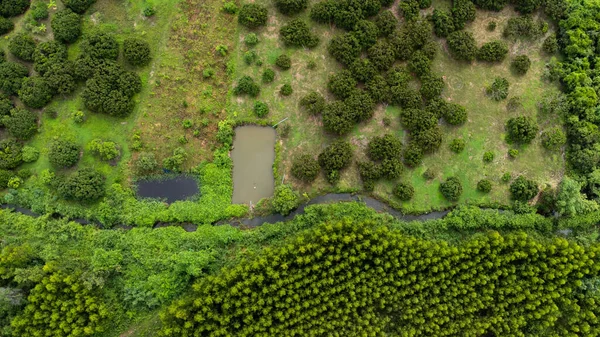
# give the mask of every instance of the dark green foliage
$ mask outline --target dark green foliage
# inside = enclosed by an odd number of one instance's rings
[[[445,108],[442,113],[443,113],[443,117],[446,122],[451,125],[455,126],[464,124],[467,120],[467,114],[466,110],[463,106],[453,103],[446,103]]]
[[[523,201],[525,202],[535,197],[538,192],[538,188],[537,184],[533,181],[529,180],[522,176],[520,176],[512,182],[510,186],[510,190],[511,196],[513,200]]]
[[[485,151],[487,152],[484,152],[482,159],[484,163],[489,163],[493,161],[495,156],[493,152],[489,151]]]
[[[419,145],[415,143],[411,142],[406,147],[403,154],[403,158],[404,164],[410,167],[415,167],[421,164],[423,157],[423,151]]]
[[[440,128],[436,125],[434,127],[417,132],[413,137],[413,141],[421,147],[424,153],[432,153],[436,151],[441,145],[443,136]]]
[[[253,109],[254,114],[258,117],[260,118],[264,117],[269,113],[269,109],[268,105],[264,102],[260,101],[255,101]]]
[[[304,10],[308,7],[308,0],[274,0],[275,5],[279,11],[283,14],[287,15],[291,15],[299,13]]]
[[[539,0],[513,0],[513,2],[515,6],[516,11],[520,12],[522,14],[529,14],[533,12],[537,9],[539,8],[543,1]]]
[[[313,48],[317,46],[319,42],[319,38],[309,30],[311,29],[309,27],[303,20],[299,19],[295,19],[282,26],[280,30],[280,36],[284,43],[288,46],[304,47],[309,48]]]
[[[58,139],[53,141],[50,145],[48,155],[50,163],[54,166],[58,168],[66,168],[74,166],[78,162],[80,153],[80,149],[75,143],[65,140]]]
[[[356,59],[349,67],[350,71],[356,80],[360,82],[365,83],[371,80],[378,72],[374,65],[373,65],[369,59]]]
[[[319,93],[315,91],[312,91],[300,100],[299,105],[311,115],[316,115],[320,114],[325,110],[326,106],[326,102],[324,96]]]
[[[375,19],[375,23],[378,29],[379,36],[386,37],[393,33],[399,23],[391,11],[385,10],[378,14]]]
[[[93,59],[117,60],[119,53],[119,44],[113,36],[106,33],[93,33],[88,36],[87,35],[81,44],[82,55],[90,57]]]
[[[546,149],[551,150],[555,150],[560,148],[567,142],[567,138],[564,132],[560,128],[556,127],[557,128],[550,129],[542,132],[541,138],[542,144]]]
[[[452,0],[452,7],[451,11],[456,31],[457,30],[463,29],[466,23],[474,21],[476,14],[476,10],[475,6],[471,0]]]
[[[422,99],[418,91],[410,87],[406,86],[399,85],[397,86],[391,87],[390,91],[391,95],[391,100],[394,104],[406,109],[411,108],[420,108],[422,104]]]
[[[292,174],[295,178],[308,183],[314,181],[320,172],[320,168],[319,163],[315,160],[313,156],[308,154],[303,154],[294,158],[292,162],[292,168],[291,170]]]
[[[545,216],[550,216],[555,212],[556,208],[556,191],[550,187],[545,187],[541,192],[537,201],[536,206],[539,213]]]
[[[591,173],[596,167],[600,161],[600,153],[596,149],[592,149],[588,148],[580,149],[576,148],[570,150],[567,157],[573,168],[575,171],[585,174]]]
[[[445,86],[442,76],[438,76],[431,74],[422,77],[421,82],[420,93],[423,98],[429,100],[440,96]]]
[[[86,87],[82,94],[85,105],[90,111],[94,112],[103,113],[114,116],[121,117],[129,115],[132,111],[134,107],[133,96],[141,90],[141,81],[138,75],[132,72],[127,72],[120,66],[116,64],[107,64],[95,73],[93,77],[86,82]]]
[[[449,50],[452,57],[458,60],[470,61],[474,60],[477,54],[478,49],[477,48],[476,42],[473,36],[470,32],[462,31],[457,31],[449,34],[447,41]]]
[[[361,162],[357,163],[359,174],[363,183],[363,189],[368,192],[374,191],[375,183],[381,176],[380,167],[374,163],[370,161],[364,161],[366,162]]]
[[[14,175],[15,174],[11,171],[3,169],[0,169],[0,189],[3,189],[7,187],[10,180]],[[1,325],[1,320],[0,323]]]
[[[542,27],[543,23],[539,22],[537,23],[533,21],[532,17],[528,16],[522,16],[518,17],[514,17],[509,19],[507,24],[503,32],[504,37],[512,39],[536,39],[544,33]]]
[[[440,97],[435,97],[437,98],[430,99],[427,103],[425,109],[429,111],[438,118],[438,119],[443,117],[444,113],[444,112],[447,108],[447,102],[443,99]]]
[[[49,14],[47,4],[41,1],[36,1],[31,7],[31,17],[36,21],[40,21],[48,18]]]
[[[150,53],[150,47],[147,41],[136,38],[129,38],[124,40],[123,45],[123,55],[126,61],[130,64],[136,66],[142,66],[148,64],[151,58]]]
[[[508,3],[510,1],[506,0],[473,0],[474,4],[483,9],[489,10],[498,11],[502,10]]]
[[[328,174],[333,171],[339,171],[349,166],[352,160],[353,153],[350,144],[347,142],[342,140],[338,140],[325,148],[318,156],[318,163],[325,171]]]
[[[67,59],[67,50],[66,46],[58,42],[54,41],[48,41],[39,43],[34,53],[34,68],[39,74],[44,75],[52,65],[56,64],[60,64],[64,63]]]
[[[96,201],[105,195],[105,189],[104,185],[105,177],[101,174],[93,169],[89,168],[82,168],[73,173],[58,184],[58,192],[64,199],[85,202],[89,202]]]
[[[28,110],[20,108],[15,108],[10,111],[10,115],[3,117],[2,123],[7,129],[10,135],[18,139],[23,140],[27,140],[31,138],[37,131],[37,115],[34,113]]]
[[[14,24],[10,19],[2,17],[0,17],[0,36],[6,34],[10,32],[14,29]]]
[[[511,65],[511,66],[517,74],[522,75],[526,74],[529,69],[531,65],[531,61],[527,55],[519,55],[512,60]]]
[[[511,142],[524,143],[530,143],[536,136],[539,130],[537,123],[534,119],[528,116],[520,116],[513,118],[509,119],[506,124],[507,136],[507,140]]]
[[[345,65],[350,65],[355,59],[359,57],[362,49],[360,43],[357,38],[353,34],[349,33],[344,33],[346,34],[337,35],[332,38],[328,47],[329,53],[339,62]]]
[[[549,36],[545,39],[542,47],[544,51],[548,54],[553,54],[557,52],[558,50],[558,41],[555,35],[554,34]]]
[[[374,66],[381,71],[388,70],[393,64],[395,60],[395,53],[390,44],[383,41],[379,41],[370,48],[367,53],[368,57],[371,61]]]
[[[492,184],[490,180],[485,179],[481,179],[477,184],[477,190],[484,193],[488,193],[490,192],[492,188]]]
[[[375,44],[379,35],[379,31],[377,26],[374,22],[366,20],[361,20],[354,26],[352,34],[356,37],[360,44],[363,49],[367,49]]]
[[[492,41],[484,44],[479,50],[477,54],[477,59],[481,61],[494,62],[500,62],[505,58],[508,53],[508,48],[507,44],[501,41]]]
[[[400,115],[400,120],[402,125],[407,129],[412,132],[416,132],[432,128],[438,123],[438,118],[435,113],[429,110],[420,109],[414,108],[407,108],[401,110]]]
[[[330,92],[338,98],[343,99],[349,97],[354,91],[356,87],[357,83],[352,74],[349,70],[343,70],[339,72],[330,76],[328,82],[327,86]]]
[[[321,1],[316,3],[311,7],[310,14],[311,19],[317,22],[322,23],[329,23],[333,22],[335,15],[338,11],[340,5],[334,0],[327,0]]]
[[[429,74],[431,69],[431,65],[432,61],[421,51],[415,51],[409,60],[408,65],[408,69],[419,77],[425,76]]]
[[[71,93],[76,89],[77,85],[75,78],[73,66],[72,62],[67,61],[62,63],[52,63],[49,68],[43,76],[52,91],[57,94],[67,94]]]
[[[375,103],[372,99],[369,94],[362,90],[356,89],[344,100],[345,105],[352,115],[355,122],[360,122],[365,121],[369,119],[373,116],[375,105]]]
[[[275,72],[273,69],[269,68],[268,68],[266,69],[265,69],[262,75],[262,81],[265,83],[269,83],[273,82],[275,76]]]
[[[30,35],[23,33],[18,33],[11,38],[8,45],[8,48],[11,53],[18,58],[25,61],[33,61],[33,57],[36,47],[36,43],[34,39]]]
[[[322,115],[323,125],[325,130],[332,133],[339,135],[343,135],[348,133],[353,127],[355,123],[355,117],[348,107],[344,102],[340,101],[335,101],[327,105]]]
[[[54,36],[56,40],[65,43],[72,43],[76,41],[81,34],[81,16],[73,12],[69,9],[65,9],[60,11],[53,15],[51,22],[51,27],[53,31]]]
[[[490,21],[487,26],[487,30],[491,32],[491,31],[495,31],[496,27],[497,29],[497,25],[496,21]]]
[[[461,181],[456,177],[449,177],[447,180],[441,183],[439,189],[442,194],[447,200],[455,202],[458,201],[463,191]]]
[[[20,88],[22,84],[23,79],[28,76],[28,69],[21,64],[13,62],[4,62],[0,64],[0,89],[8,95],[13,95],[17,93]]]
[[[389,70],[386,75],[386,79],[387,83],[390,87],[401,86],[407,86],[410,81],[411,81],[412,77],[406,68],[398,66]]]
[[[30,0],[2,0],[0,3],[0,16],[7,18],[13,17],[25,13],[26,9],[30,6]]]
[[[464,140],[459,138],[457,138],[452,140],[449,146],[450,150],[456,153],[461,153],[465,148],[466,144]]]
[[[401,182],[397,184],[396,185],[393,190],[393,194],[398,198],[403,201],[408,201],[412,199],[414,195],[414,187],[409,183]]]
[[[419,1],[415,0],[402,0],[399,5],[399,10],[407,21],[413,20],[418,18],[419,14],[420,7],[419,5]]]
[[[52,90],[49,84],[44,78],[40,77],[28,77],[23,79],[21,87],[18,92],[19,98],[26,106],[33,108],[41,108],[48,104],[52,99]]]
[[[0,93],[0,125],[4,125],[2,123],[2,118],[9,115],[11,110],[15,107],[12,101],[9,97],[5,95]]]
[[[22,153],[22,145],[14,139],[4,139],[0,141],[0,169],[13,169],[19,166],[23,162]]]
[[[289,83],[285,83],[280,89],[280,91],[281,95],[285,96],[289,96],[293,93],[293,89],[291,85]]]
[[[82,14],[92,5],[97,1],[95,0],[62,0],[66,7],[77,13]]]
[[[403,171],[403,167],[401,162],[399,158],[386,158],[381,163],[380,170],[381,176],[389,180],[393,180],[397,178],[401,175]]]
[[[291,186],[286,184],[283,184],[276,186],[271,204],[274,210],[279,213],[283,215],[289,214],[292,210],[296,208],[298,204],[298,196],[293,190]]]
[[[257,28],[266,24],[268,16],[268,12],[266,8],[260,5],[252,3],[247,3],[242,6],[239,13],[238,18],[238,22],[243,25],[251,29]]]
[[[253,78],[249,76],[243,76],[238,82],[237,86],[233,90],[235,95],[241,95],[246,94],[252,97],[257,97],[260,92],[260,86],[254,82]]]
[[[396,137],[390,134],[386,134],[382,136],[376,136],[369,142],[367,152],[369,158],[375,161],[380,161],[386,159],[397,159],[401,157],[402,145],[401,141]]]
[[[286,54],[282,54],[278,56],[275,62],[276,66],[282,70],[287,70],[291,68],[291,58]]]
[[[446,37],[451,33],[455,31],[454,19],[451,14],[447,12],[442,10],[434,9],[432,17],[432,20],[435,34],[439,37]]]
[[[388,42],[392,48],[394,52],[396,59],[403,61],[409,59],[412,54],[415,50],[415,47],[408,33],[404,30],[397,30],[391,34],[388,38]]]
[[[544,0],[544,12],[552,19],[557,22],[566,17],[567,12],[568,4],[567,0]]]
[[[380,75],[375,75],[370,81],[366,83],[365,89],[372,98],[374,102],[379,103],[385,102],[389,101],[390,95],[389,87],[384,77]]]
[[[486,90],[487,94],[494,100],[498,101],[506,99],[508,97],[509,83],[507,79],[500,77],[496,77],[493,82],[491,86],[487,87]]]
[[[433,60],[434,60],[436,56],[438,51],[439,45],[436,41],[429,41],[423,46],[422,47],[421,51],[428,59]]]
[[[419,0],[419,8],[422,9],[426,9],[430,7],[432,3],[432,0]]]
[[[158,168],[158,163],[154,154],[155,153],[141,152],[138,157],[134,164],[137,174],[141,175],[150,174]]]

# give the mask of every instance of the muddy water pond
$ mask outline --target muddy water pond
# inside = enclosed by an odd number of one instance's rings
[[[160,179],[142,180],[137,183],[137,196],[143,198],[150,198],[163,200],[170,203],[180,200],[186,200],[197,195],[199,192],[198,182],[192,177],[182,175],[180,176],[171,177]]]
[[[273,196],[274,188],[273,164],[275,157],[275,150],[276,132],[274,128],[255,126],[243,126],[235,129],[235,134],[231,156],[233,160],[233,195],[232,202],[236,204],[245,204],[254,205],[261,199]]]

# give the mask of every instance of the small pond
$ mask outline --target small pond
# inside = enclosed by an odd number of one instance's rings
[[[231,156],[233,160],[233,195],[232,202],[236,204],[256,204],[260,199],[273,196],[274,186],[273,165],[275,158],[275,153],[274,149],[276,137],[276,130],[270,127],[250,126],[243,126],[235,129],[235,136]]]
[[[165,200],[168,204],[179,200],[185,200],[191,198],[199,193],[199,188],[196,179],[188,176],[181,175],[181,176],[170,177],[162,179],[156,179],[137,181],[137,196],[144,198],[151,198]]]

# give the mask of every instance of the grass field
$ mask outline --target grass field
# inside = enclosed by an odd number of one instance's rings
[[[443,126],[444,142],[438,152],[425,158],[424,163],[415,169],[409,170],[399,179],[412,182],[416,191],[414,199],[401,205],[391,194],[395,181],[380,181],[375,188],[374,195],[408,211],[421,212],[443,208],[450,205],[438,191],[440,182],[453,175],[460,177],[464,192],[460,201],[481,204],[496,203],[509,204],[508,186],[499,179],[507,171],[514,177],[522,174],[543,184],[556,185],[561,179],[564,169],[563,153],[549,153],[540,146],[538,138],[528,146],[519,147],[519,157],[510,160],[507,153],[510,147],[504,140],[504,126],[508,118],[520,115],[536,116],[538,112],[536,106],[544,95],[558,92],[558,87],[543,81],[541,77],[545,64],[551,58],[541,52],[542,40],[521,42],[509,41],[509,56],[500,64],[473,63],[469,64],[458,62],[449,57],[443,40],[438,40],[439,50],[433,66],[433,71],[445,77],[446,87],[442,97],[466,107],[469,115],[468,123],[460,127]],[[243,57],[248,48],[241,42],[248,31],[240,27],[236,78],[249,74],[260,82],[262,71],[268,67],[274,67],[275,58],[282,53],[291,55],[292,69],[285,71],[278,71],[274,83],[261,86],[262,91],[258,99],[268,103],[271,112],[266,118],[275,123],[285,118],[292,128],[288,138],[281,139],[281,166],[278,171],[301,192],[311,195],[335,191],[358,191],[362,186],[355,164],[345,171],[336,187],[329,185],[321,175],[312,185],[301,184],[290,177],[291,160],[299,153],[317,154],[336,138],[323,133],[320,117],[310,117],[298,110],[298,102],[308,91],[315,90],[327,95],[326,82],[329,75],[342,67],[329,57],[326,48],[331,37],[339,31],[329,26],[312,24],[314,32],[321,37],[321,44],[313,50],[285,48],[279,38],[279,27],[290,19],[278,13],[268,0],[257,1],[269,6],[270,18],[266,27],[257,31],[260,41],[254,49],[264,62],[263,66],[245,65]],[[365,157],[364,150],[370,138],[388,132],[406,140],[405,133],[399,125],[398,108],[391,106],[379,106],[372,120],[356,127],[347,138],[355,146],[355,159],[359,160]],[[508,18],[517,15],[511,8],[500,12],[478,11],[476,20],[465,28],[474,33],[479,45],[492,40],[502,39],[502,32]],[[484,88],[490,84],[496,76],[506,77],[511,83],[508,100],[494,102],[486,96]],[[233,118],[252,118],[253,99],[246,97],[233,97]],[[527,54],[532,60],[531,70],[524,76],[514,75],[510,69],[511,58],[519,54]],[[465,151],[457,156],[447,148],[452,138],[463,138],[467,144]],[[492,192],[486,195],[476,191],[476,183],[485,177],[495,183]],[[538,119],[541,130],[560,124],[554,116],[544,116]],[[511,97],[520,97],[522,108],[509,112],[505,105]],[[290,82],[295,92],[289,97],[280,96],[279,87]],[[481,158],[486,151],[495,152],[495,160],[486,165]],[[428,181],[421,176],[428,167],[436,173],[435,179]],[[497,21],[497,28],[492,32],[487,31],[487,22]],[[388,128],[383,125],[382,119],[386,116],[391,117],[393,122]],[[317,69],[311,70],[306,66],[311,59],[317,61]],[[448,8],[449,2],[434,2],[433,6]],[[283,177],[276,177],[280,182]]]

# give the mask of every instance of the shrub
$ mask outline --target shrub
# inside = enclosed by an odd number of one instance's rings
[[[148,42],[137,38],[129,38],[124,40],[123,45],[123,54],[126,61],[130,64],[136,66],[142,66],[148,64],[150,60],[150,48]]]
[[[427,129],[432,128],[436,125],[438,121],[437,117],[434,113],[429,110],[424,110],[413,108],[408,108],[400,110],[400,121],[403,126],[411,132],[415,132],[422,131]]]
[[[67,59],[67,49],[65,45],[55,41],[51,40],[52,41],[43,42],[37,45],[37,47],[34,53],[34,68],[40,75],[44,76],[53,65],[59,64],[60,68],[65,66],[63,65]]]
[[[436,171],[431,168],[428,168],[423,172],[422,177],[427,180],[433,180],[436,176],[437,175]]]
[[[527,179],[522,176],[518,176],[510,186],[510,191],[512,199],[525,202],[531,199],[536,196],[538,192],[538,188],[537,184],[533,181]]]
[[[23,79],[28,75],[28,69],[23,65],[18,63],[12,62],[5,62],[0,64],[0,89],[8,95],[15,95],[21,87]]]
[[[476,16],[476,10],[475,6],[471,0],[455,0],[451,2],[453,6],[451,10],[454,21],[455,29],[457,30],[464,29],[465,23],[470,22],[474,20]]]
[[[420,9],[419,2],[416,0],[402,0],[399,5],[399,11],[404,17],[407,21],[413,20],[418,18]]]
[[[6,34],[10,32],[14,29],[14,24],[10,19],[2,17],[0,17],[0,35],[2,35]]]
[[[11,110],[10,115],[3,117],[3,124],[6,128],[9,134],[14,137],[21,140],[27,140],[31,138],[37,131],[37,115],[34,113],[28,110],[20,108],[16,108]]]
[[[269,68],[265,69],[262,75],[262,81],[265,83],[269,83],[273,82],[275,75],[275,71],[272,69]]]
[[[10,111],[14,108],[14,105],[12,101],[9,97],[2,94],[0,94],[0,125],[3,125],[2,120],[4,116],[8,116],[10,115]]]
[[[550,129],[542,132],[541,138],[542,144],[546,149],[551,150],[555,150],[561,148],[567,141],[566,135],[561,128],[555,127],[557,128]]]
[[[291,171],[292,175],[297,179],[308,183],[314,181],[318,175],[320,171],[320,167],[318,162],[314,159],[312,155],[306,154],[301,155],[297,156],[293,159]]]
[[[282,70],[287,70],[291,68],[291,60],[289,56],[285,54],[282,54],[278,56],[275,63],[277,67],[278,67]]]
[[[408,86],[399,85],[390,88],[390,92],[391,98],[392,103],[401,107],[405,109],[413,108],[414,109],[422,107],[422,99],[420,93],[416,90]]]
[[[289,83],[285,83],[280,89],[280,91],[281,95],[285,96],[289,96],[293,93],[293,89],[291,85]]]
[[[378,72],[374,65],[373,65],[369,59],[357,59],[349,66],[349,70],[356,80],[365,83],[371,80]]]
[[[51,27],[53,31],[54,37],[56,40],[65,43],[72,43],[76,41],[81,34],[81,17],[69,9],[65,9],[59,11],[53,15],[51,22]]]
[[[361,48],[365,49],[370,47],[374,45],[377,41],[379,33],[376,23],[366,20],[359,20],[355,25],[352,33],[356,38],[360,44]]]
[[[409,183],[399,182],[401,183],[396,184],[396,185],[393,190],[393,194],[399,199],[403,201],[407,201],[411,200],[414,195],[414,190],[413,186]]]
[[[325,171],[328,174],[333,171],[339,171],[349,166],[351,162],[353,154],[350,144],[346,141],[342,140],[338,140],[328,146],[319,154],[318,159],[319,164]]]
[[[352,92],[350,96],[344,100],[344,102],[350,112],[352,117],[355,122],[360,122],[365,121],[369,119],[373,116],[375,105],[375,103],[367,93],[359,89],[357,89]]]
[[[343,70],[339,72],[330,76],[328,82],[327,86],[329,90],[332,94],[338,98],[343,99],[349,97],[354,91],[356,87],[357,83],[352,74],[349,70]]]
[[[51,88],[45,79],[41,77],[28,77],[23,79],[21,87],[18,93],[20,100],[27,106],[33,108],[41,108],[48,104],[52,100],[52,95]]]
[[[279,11],[283,14],[287,15],[291,15],[296,14],[304,10],[308,7],[308,0],[274,0],[275,5]]]
[[[478,49],[474,38],[471,32],[462,31],[456,31],[450,34],[447,39],[448,47],[449,51],[453,58],[459,60],[470,61],[474,60],[477,54]]]
[[[351,64],[355,59],[359,57],[362,48],[359,41],[352,33],[346,33],[341,35],[337,35],[332,38],[328,46],[328,52],[339,62],[347,66]]]
[[[312,91],[301,99],[299,103],[300,107],[301,107],[312,115],[317,115],[323,112],[326,106],[326,102],[324,96],[315,91]]]
[[[376,136],[369,142],[367,152],[369,158],[375,161],[378,161],[386,159],[400,158],[402,149],[402,144],[400,140],[396,137],[390,134],[386,134],[382,136]]]
[[[465,141],[462,139],[457,138],[452,140],[449,146],[450,150],[456,153],[460,153],[461,152],[465,149],[466,145]]]
[[[455,31],[454,19],[452,18],[451,14],[447,12],[442,10],[434,9],[432,17],[432,20],[435,34],[439,37],[446,37],[451,33]]]
[[[35,51],[36,47],[36,43],[34,39],[30,35],[23,33],[18,33],[11,38],[9,42],[8,47],[9,51],[18,58],[25,61],[33,61],[33,55]]]
[[[510,1],[506,0],[477,0],[473,1],[477,6],[483,9],[495,11],[499,11],[503,9],[508,3]]]
[[[272,200],[272,205],[275,211],[285,215],[289,214],[293,209],[297,207],[299,201],[297,194],[293,190],[291,186],[286,184],[276,186],[274,193],[274,196]]]
[[[371,80],[366,83],[365,89],[369,95],[370,95],[374,102],[379,103],[388,102],[390,99],[390,89],[384,77],[380,75],[375,75]]]
[[[543,30],[540,23],[535,23],[530,16],[522,16],[518,17],[514,17],[509,19],[504,31],[503,32],[504,37],[512,39],[534,39],[538,37],[543,34]]]
[[[10,18],[25,13],[30,4],[30,0],[2,0],[0,3],[0,17]]]
[[[154,154],[154,153],[145,152],[141,152],[135,162],[134,166],[138,174],[142,175],[151,173],[158,168],[158,163]]]
[[[95,0],[63,0],[62,2],[64,3],[66,7],[77,13],[82,14],[93,4],[97,1]]]
[[[492,188],[492,184],[490,180],[485,179],[481,179],[477,184],[477,190],[484,193],[488,193],[490,192]]]
[[[316,47],[319,43],[319,39],[316,35],[311,32],[309,27],[304,21],[299,19],[295,19],[284,25],[280,29],[280,36],[284,43],[288,46],[296,46],[301,47],[312,48]]]
[[[421,164],[423,157],[423,151],[421,147],[415,143],[410,142],[406,147],[403,153],[403,160],[404,164],[410,167],[415,167]]]
[[[141,80],[136,73],[125,71],[119,64],[106,63],[100,70],[95,73],[93,77],[86,82],[86,86],[82,94],[82,97],[86,107],[92,112],[103,113],[114,116],[121,117],[129,115],[133,111],[134,105],[133,96],[141,90]]]
[[[441,146],[442,140],[442,131],[436,124],[434,127],[417,132],[414,136],[413,141],[421,147],[424,153],[432,153],[436,151]]]
[[[14,139],[4,139],[0,141],[0,169],[13,169],[19,166],[23,162],[22,151],[22,145]]]
[[[54,166],[60,168],[65,168],[74,166],[78,162],[80,154],[80,150],[78,146],[74,143],[66,140],[54,140],[50,145],[48,155],[50,163]]]
[[[380,173],[381,171],[381,176],[387,178],[385,179],[393,180],[399,177],[403,173],[403,168],[402,164],[398,158],[386,158],[381,162]]]
[[[512,60],[511,65],[511,66],[517,74],[522,75],[526,74],[529,69],[531,65],[531,61],[527,55],[519,55]]]
[[[105,195],[105,189],[104,185],[105,177],[101,174],[93,169],[89,168],[82,168],[73,173],[61,182],[59,183],[58,192],[64,199],[85,202],[89,202],[96,201]]]
[[[488,27],[486,27],[489,32],[490,30],[490,32],[495,30],[497,26],[497,23],[494,21],[490,21],[487,26]]]
[[[390,10],[385,10],[378,14],[375,19],[375,23],[378,29],[379,36],[386,37],[393,33],[397,27],[398,21]]]
[[[519,154],[519,153],[518,149],[509,149],[508,153],[509,157],[514,158],[516,158]]]
[[[442,113],[443,113],[443,117],[446,122],[451,125],[455,126],[464,124],[467,120],[467,114],[466,110],[463,106],[453,103],[446,103],[445,108]]]
[[[420,51],[415,51],[409,60],[408,65],[408,69],[419,77],[427,76],[430,72],[431,66],[431,61],[424,53]]]
[[[512,175],[508,172],[506,172],[502,175],[501,180],[501,181],[506,183],[510,181],[512,179]]]
[[[156,13],[156,12],[155,8],[149,5],[146,5],[143,10],[142,13],[145,17],[151,17],[155,15]],[[236,7],[236,13],[237,11],[237,5]],[[235,7],[235,4],[234,5]]]
[[[378,41],[378,42],[368,49],[367,53],[368,57],[374,66],[381,71],[388,70],[393,64],[395,60],[395,53],[390,44],[382,41]]]
[[[238,82],[237,86],[234,89],[234,94],[237,95],[241,95],[246,94],[252,97],[256,97],[259,95],[260,91],[260,86],[258,86],[250,76],[243,76]]]
[[[88,36],[82,41],[81,46],[82,54],[96,60],[100,59],[113,60],[117,60],[119,53],[119,44],[113,36],[106,33],[93,33]]]
[[[485,163],[489,163],[493,161],[495,156],[493,152],[489,151],[488,151],[483,154],[483,162]]]
[[[23,162],[29,163],[37,161],[39,157],[39,151],[37,148],[29,146],[24,146],[21,151],[22,152],[22,156]]]
[[[486,90],[487,94],[494,100],[499,101],[508,98],[509,83],[507,79],[500,77],[496,77],[493,82],[491,86],[487,87]]]
[[[332,103],[327,105],[323,113],[322,117],[324,129],[329,132],[339,135],[343,135],[349,132],[353,128],[355,121],[353,113],[344,102],[340,101],[335,101]]]
[[[508,53],[508,48],[507,44],[501,41],[491,41],[493,42],[488,42],[483,45],[479,50],[477,54],[477,59],[481,61],[494,62],[500,62],[505,58]]]
[[[526,116],[521,116],[509,119],[506,124],[507,134],[507,138],[509,142],[526,143],[530,143],[535,137],[539,130],[538,126],[536,122],[533,118]]]
[[[265,25],[267,21],[268,17],[268,12],[266,8],[260,5],[251,3],[249,4],[245,4],[241,7],[238,18],[238,21],[240,24],[252,29]]]
[[[421,78],[421,82],[420,93],[423,98],[429,100],[440,96],[444,88],[444,82],[442,77],[431,74],[427,74]]]
[[[116,159],[120,154],[120,152],[117,144],[113,142],[109,141],[104,141],[100,139],[95,139],[88,143],[87,149],[93,154],[97,156],[104,161],[108,161]]]
[[[553,54],[557,52],[558,50],[558,41],[555,35],[554,34],[549,36],[545,39],[542,47],[544,51],[548,54]]]
[[[224,3],[222,9],[225,13],[232,14],[232,15],[237,13],[239,10],[238,6],[233,1],[229,1]]]
[[[244,39],[245,44],[250,47],[253,47],[259,43],[259,39],[257,35],[254,33],[250,33],[246,35]]]
[[[260,118],[264,117],[265,116],[269,113],[269,108],[267,104],[261,101],[255,101],[253,111],[256,116]]]
[[[443,196],[448,200],[453,202],[458,201],[462,193],[462,185],[460,181],[457,177],[449,177],[447,180],[441,183],[439,189]]]
[[[187,158],[188,156],[187,152],[182,148],[178,146],[173,152],[172,156],[163,159],[163,167],[168,170],[172,171],[177,172],[181,171],[181,167]]]
[[[515,3],[515,9],[522,14],[529,14],[533,12],[542,4],[542,0],[517,0],[513,2]]]

